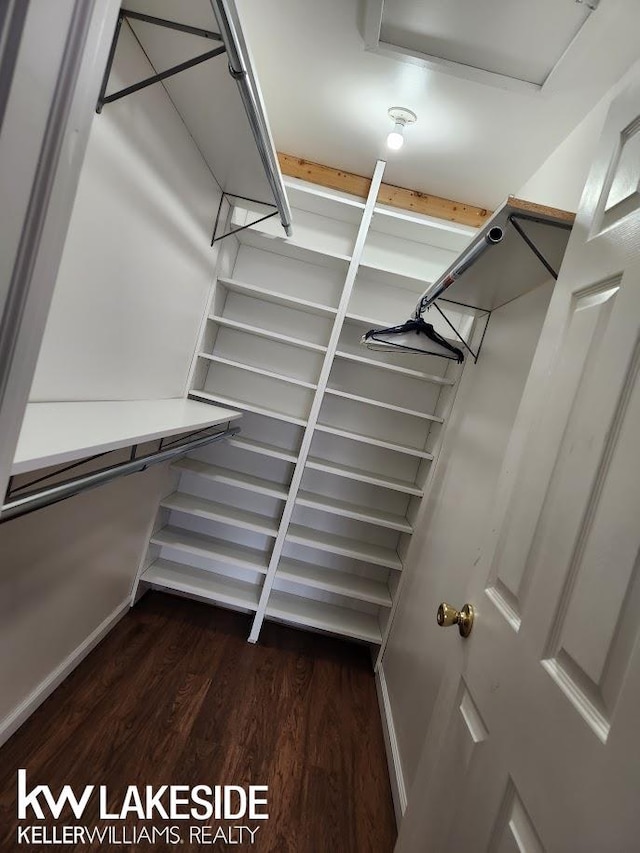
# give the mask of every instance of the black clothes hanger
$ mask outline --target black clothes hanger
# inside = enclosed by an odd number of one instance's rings
[[[404,352],[439,356],[456,361],[460,363],[464,361],[464,356],[461,350],[450,343],[437,332],[431,324],[425,322],[420,315],[408,320],[404,323],[396,326],[380,329],[372,329],[366,332],[360,341],[371,350],[389,352]],[[435,343],[445,351],[437,351],[430,345]]]

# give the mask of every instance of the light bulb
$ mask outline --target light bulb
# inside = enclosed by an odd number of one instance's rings
[[[404,142],[404,138],[401,129],[397,129],[397,125],[395,129],[388,134],[387,141],[387,147],[392,150],[398,150],[402,148]]]

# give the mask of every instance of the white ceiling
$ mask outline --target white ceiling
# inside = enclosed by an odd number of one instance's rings
[[[278,150],[360,174],[370,175],[379,155],[388,159],[386,182],[493,208],[523,185],[540,164],[640,55],[640,0],[603,0],[590,16],[572,0],[416,0],[391,0],[381,30],[426,53],[448,50],[453,59],[471,64],[499,63],[491,70],[518,73],[539,84],[556,65],[542,90],[514,91],[472,80],[414,62],[364,50],[363,35],[364,8],[355,0],[237,0]],[[418,113],[418,123],[407,131],[404,149],[392,154],[383,147],[390,125],[387,108],[396,105],[406,106]],[[470,4],[487,12],[481,23],[468,16]],[[576,31],[580,31],[558,65],[558,56]]]

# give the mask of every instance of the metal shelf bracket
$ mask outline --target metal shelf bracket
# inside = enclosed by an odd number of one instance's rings
[[[223,192],[220,199],[216,216],[211,242],[212,247],[217,242],[227,237],[240,232],[275,216],[280,212],[274,204],[234,194]],[[237,199],[254,203],[266,207],[275,208],[272,212],[265,215],[251,222],[222,234],[218,236],[218,232],[223,205],[225,201],[230,204],[229,199]]]
[[[200,64],[226,52],[226,48],[219,33],[140,13],[121,8],[117,21],[102,82],[96,109],[97,114],[101,113],[104,105],[111,103]],[[125,19],[136,20],[200,37],[206,39],[220,42],[219,46],[184,62],[149,77],[139,82],[106,96],[106,91],[116,51],[122,24]]]

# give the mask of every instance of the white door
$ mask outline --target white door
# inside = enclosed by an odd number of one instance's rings
[[[477,611],[471,636],[463,641],[455,627],[448,627],[452,663],[441,689],[398,840],[397,853],[460,851],[502,853],[629,853],[640,850],[640,212],[640,84],[613,103],[581,205],[518,414],[501,475],[493,523],[466,599]]]

